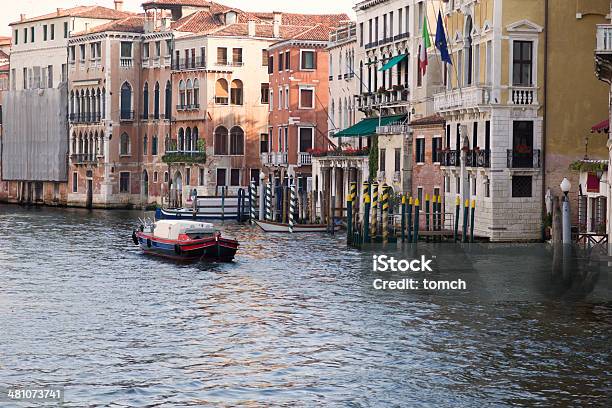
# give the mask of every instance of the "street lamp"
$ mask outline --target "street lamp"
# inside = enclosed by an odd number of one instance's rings
[[[564,193],[564,198],[562,208],[562,240],[563,244],[571,244],[571,235],[570,212],[570,207],[569,203],[568,194],[571,188],[571,183],[565,176],[560,184],[561,191]]]

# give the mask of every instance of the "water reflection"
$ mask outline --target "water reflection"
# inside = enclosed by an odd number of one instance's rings
[[[458,267],[458,258],[475,264],[473,296],[451,297],[374,291],[371,286],[372,274],[361,268],[357,252],[345,247],[343,235],[265,235],[255,228],[228,223],[223,226],[224,234],[237,237],[242,242],[235,262],[179,265],[142,255],[128,237],[138,213],[126,211],[86,211],[67,209],[26,209],[0,205],[0,384],[65,384],[68,406],[100,405],[133,406],[269,406],[473,406],[542,405],[547,406],[606,405],[611,377],[609,337],[612,327],[612,303],[594,302],[584,296],[572,303],[558,297],[576,288],[599,287],[607,272],[595,277],[578,273],[569,279],[552,274],[551,263],[517,246],[505,261],[462,248],[423,247],[425,251],[450,254],[448,262]],[[537,300],[525,296],[514,300],[502,289],[510,284],[512,275],[490,273],[521,264],[526,258],[533,262],[532,287],[541,288]]]

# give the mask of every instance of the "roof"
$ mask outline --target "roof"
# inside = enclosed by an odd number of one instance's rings
[[[25,23],[43,20],[60,17],[78,17],[100,19],[108,19],[110,20],[124,18],[135,13],[116,10],[116,9],[99,6],[76,6],[76,7],[65,9],[59,9],[55,12],[42,15],[17,21],[9,24],[12,25]]]
[[[5,36],[0,36],[0,46],[7,45],[11,45],[12,39],[11,37]]]
[[[609,131],[609,119],[606,119],[596,124],[591,127],[591,133],[608,133]]]
[[[96,26],[86,32],[84,31],[73,34],[73,36],[85,35],[95,33],[99,33],[108,31],[117,32],[144,33],[144,23],[145,19],[144,15],[131,15],[131,16]]]
[[[445,124],[445,120],[438,114],[434,114],[429,116],[413,120],[410,124],[412,126],[437,125],[443,125]]]
[[[203,7],[210,6],[211,2],[206,0],[149,0],[151,1],[146,1],[142,3],[142,8],[151,8],[157,5],[162,6],[182,6]]]
[[[356,124],[333,135],[335,137],[358,137],[374,135],[378,126],[385,126],[396,122],[403,121],[407,115],[403,114],[401,115],[396,115],[380,117],[373,117],[364,119]]]
[[[9,55],[5,52],[1,50],[0,51],[0,59],[9,59]]]
[[[10,69],[10,64],[4,64],[6,65],[1,65],[0,67],[0,71],[4,71],[8,72]]]

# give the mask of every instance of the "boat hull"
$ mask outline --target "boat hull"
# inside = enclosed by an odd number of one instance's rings
[[[266,232],[289,232],[289,225],[287,224],[274,222],[270,221],[256,220],[255,223]],[[327,225],[323,224],[294,224],[293,232],[327,232]],[[340,228],[339,224],[334,226],[334,231],[338,231]]]
[[[236,214],[229,213],[223,214],[219,212],[212,212],[200,211],[194,216],[193,210],[189,208],[184,208],[180,209],[157,209],[155,213],[155,219],[160,220],[164,219],[171,220],[208,220],[237,219]],[[243,216],[242,221],[246,220],[248,216]]]
[[[216,236],[193,240],[183,241],[164,239],[142,232],[136,232],[135,237],[144,253],[162,257],[169,259],[183,261],[194,261],[202,259],[207,259],[225,261],[232,261],[237,251],[239,245],[237,241]]]

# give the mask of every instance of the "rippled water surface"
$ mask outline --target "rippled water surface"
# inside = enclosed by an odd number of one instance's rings
[[[225,235],[237,237],[242,243],[235,263],[179,265],[143,255],[131,242],[130,233],[138,212],[40,209],[0,206],[0,385],[64,385],[66,406],[419,406],[446,407],[477,406],[611,406],[611,362],[612,304],[604,303],[547,301],[488,303],[447,301],[442,297],[423,297],[372,290],[372,277],[358,267],[355,250],[347,249],[342,236],[264,234],[255,228],[228,223],[221,227]]]

